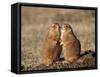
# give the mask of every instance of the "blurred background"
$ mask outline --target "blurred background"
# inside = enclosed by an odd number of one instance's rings
[[[45,40],[48,30],[48,29],[51,24],[56,22],[60,24],[61,27],[64,23],[66,23],[70,24],[72,28],[74,33],[78,39],[79,39],[81,44],[81,48],[82,52],[87,51],[85,50],[90,50],[95,51],[95,10],[89,10],[73,9],[66,9],[52,8],[48,8],[34,7],[30,7],[22,6],[21,9],[21,28],[22,26],[21,35],[21,44],[22,42],[21,48],[22,46],[21,51],[22,49],[21,54],[21,64],[25,66],[26,67],[32,66],[37,64],[39,60],[39,55],[41,55],[40,53],[43,42]]]

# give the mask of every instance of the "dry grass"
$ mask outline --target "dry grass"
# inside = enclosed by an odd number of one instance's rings
[[[25,65],[22,65],[22,69],[21,67],[22,71],[35,70],[41,70],[54,69],[64,69],[77,68],[90,67],[95,67],[95,55],[94,57],[95,53],[93,52],[89,52],[89,54],[87,50],[84,54],[83,52],[82,55],[80,59],[82,61],[79,63],[74,63],[68,64],[63,62],[63,58],[61,58],[61,60],[54,63],[52,65],[46,66],[42,64],[38,65],[35,67],[33,66],[35,65],[31,65],[26,67]]]
[[[50,8],[41,8],[27,7],[23,6],[22,9],[22,30],[21,35],[22,33],[21,40],[22,43],[21,48],[22,46],[21,51],[22,49],[21,54],[22,52],[21,57],[21,64],[26,68],[31,66],[31,68],[38,64],[39,60],[40,60],[39,57],[41,50],[42,45],[45,38],[46,37],[49,26],[53,23],[56,22],[60,23],[61,25],[65,23],[67,23],[71,24],[73,30],[78,39],[80,40],[81,44],[82,52],[88,50],[96,51],[95,50],[95,11],[93,10],[85,10],[69,9],[60,9],[52,8],[54,9]]]

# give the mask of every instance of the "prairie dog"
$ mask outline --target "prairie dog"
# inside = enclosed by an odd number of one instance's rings
[[[64,24],[61,29],[61,43],[63,51],[64,57],[66,63],[72,63],[76,61],[76,59],[77,61],[80,56],[81,48],[80,42],[76,37],[73,32],[71,26],[68,24]]]
[[[59,41],[60,39],[60,27],[58,23],[55,23],[51,25],[48,32],[47,36],[44,42],[41,54],[41,63],[47,66],[58,60],[59,60],[62,48]]]

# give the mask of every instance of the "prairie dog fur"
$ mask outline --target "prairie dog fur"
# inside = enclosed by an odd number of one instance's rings
[[[47,66],[58,60],[60,57],[61,52],[62,48],[59,41],[60,39],[60,27],[58,23],[56,23],[52,24],[49,28],[49,30],[46,38],[43,44],[41,55],[41,64],[43,64]]]
[[[64,24],[61,29],[61,43],[63,50],[64,58],[66,63],[71,63],[76,61],[76,59],[77,61],[80,56],[81,48],[80,42],[76,37],[73,32],[71,26],[68,24]]]

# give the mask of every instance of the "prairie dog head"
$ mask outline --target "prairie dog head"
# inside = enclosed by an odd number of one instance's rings
[[[57,39],[60,39],[60,25],[57,23],[55,23],[51,25],[49,29],[49,33],[50,37],[53,37]]]
[[[60,25],[57,23],[55,23],[51,25],[49,31],[52,32],[59,32],[60,30]]]
[[[61,44],[62,46],[63,42],[67,40],[69,38],[67,36],[71,34],[72,33],[72,29],[70,25],[68,24],[64,24],[61,28],[61,37],[60,38]]]
[[[70,25],[68,24],[64,24],[61,29],[62,34],[63,32],[67,32],[68,33],[72,31],[72,29]]]

